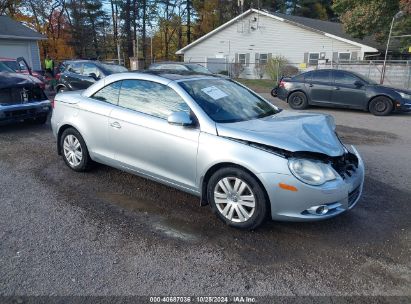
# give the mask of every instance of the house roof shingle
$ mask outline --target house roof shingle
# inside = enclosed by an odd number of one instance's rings
[[[48,39],[45,36],[13,19],[8,16],[2,15],[0,17],[0,38],[14,39],[37,40]]]

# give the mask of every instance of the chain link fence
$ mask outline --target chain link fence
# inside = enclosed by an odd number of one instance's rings
[[[349,62],[331,62],[320,64],[312,65],[297,63],[283,62],[251,63],[253,62],[242,63],[230,61],[225,58],[207,58],[207,60],[190,60],[190,63],[196,63],[204,66],[214,73],[223,74],[233,78],[258,79],[270,79],[277,82],[283,76],[292,76],[307,71],[319,69],[335,69],[351,71],[361,74],[378,83],[380,82],[383,66],[383,60],[373,60]],[[411,89],[411,61],[403,60],[392,60],[387,62],[385,74],[384,85],[407,89]]]

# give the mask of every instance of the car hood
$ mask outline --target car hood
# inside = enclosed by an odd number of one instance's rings
[[[411,94],[411,90],[397,88],[388,86],[380,85],[376,85],[376,87],[384,89],[392,90],[397,92],[401,92],[407,94]]]
[[[39,81],[35,78],[29,75],[25,75],[20,73],[6,72],[0,72],[0,89],[25,85],[33,85],[38,84]]]
[[[274,147],[292,152],[312,152],[325,154],[332,157],[344,155],[344,148],[337,136],[335,132],[335,125],[333,117],[329,115],[301,113],[285,111],[279,113],[265,118],[233,123],[216,123],[217,131],[219,136],[227,137],[265,145]]]

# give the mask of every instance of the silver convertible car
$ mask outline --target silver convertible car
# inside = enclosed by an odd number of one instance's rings
[[[202,205],[210,204],[214,213],[227,224],[237,228],[254,229],[268,217],[274,220],[303,221],[327,219],[353,208],[361,196],[364,178],[364,167],[362,159],[355,148],[344,146],[335,132],[335,124],[332,117],[318,114],[283,111],[237,82],[211,75],[131,72],[111,75],[97,82],[86,90],[57,94],[53,103],[52,128],[57,141],[58,153],[62,155],[67,166],[76,171],[86,171],[94,161],[136,174],[199,196]]]

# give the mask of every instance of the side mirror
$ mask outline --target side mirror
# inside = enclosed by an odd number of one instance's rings
[[[360,87],[364,86],[364,83],[358,80],[354,82],[354,84],[356,87]]]
[[[98,80],[98,78],[96,74],[94,73],[90,73],[88,76],[96,80]]]
[[[172,125],[185,126],[192,126],[194,123],[189,114],[185,112],[179,111],[181,112],[175,112],[169,115],[167,121],[168,119],[168,123]]]

